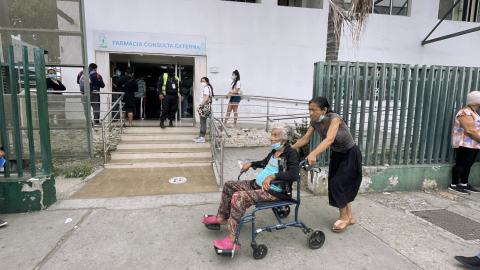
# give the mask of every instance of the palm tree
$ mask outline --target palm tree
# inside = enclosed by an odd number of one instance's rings
[[[358,47],[361,37],[368,21],[368,16],[372,8],[373,0],[351,0],[350,6],[348,10],[343,9],[344,0],[328,0],[329,4],[328,25],[326,55],[326,61],[338,61],[338,54],[340,46],[340,42],[343,28],[345,27],[349,28],[352,38],[353,47]]]

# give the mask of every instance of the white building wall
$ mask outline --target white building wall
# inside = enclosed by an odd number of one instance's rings
[[[244,94],[302,99],[311,99],[313,76],[313,63],[325,59],[328,11],[328,0],[323,2],[324,9],[297,8],[277,6],[277,0],[263,0],[258,4],[213,0],[144,0],[136,2],[124,0],[106,0],[102,1],[86,0],[86,19],[89,62],[96,62],[93,41],[93,30],[118,31],[206,36],[207,71],[210,67],[218,67],[220,72],[207,74],[215,88],[215,94],[225,94],[229,88],[231,72],[237,68],[240,72]],[[480,66],[480,55],[478,48],[480,41],[480,32],[470,34],[422,46],[421,42],[438,21],[438,12],[439,0],[412,0],[411,16],[371,15],[367,29],[358,50],[351,49],[348,34],[342,38],[342,45],[339,55],[339,61],[357,61],[464,66]],[[431,37],[432,38],[478,26],[480,24],[451,21],[444,21]],[[70,89],[79,89],[75,82],[77,73],[72,72],[70,79],[66,73],[64,81]]]
[[[86,20],[89,62],[94,62],[93,29],[118,31],[206,36],[207,68],[218,67],[221,72],[207,74],[217,94],[227,94],[231,80],[231,72],[237,68],[240,72],[244,94],[253,95],[288,97],[295,93],[296,98],[307,99],[311,97],[313,72],[313,63],[325,59],[327,11],[320,9],[314,9],[283,7],[278,7],[275,0],[262,0],[261,4],[244,3],[215,0],[143,0],[139,3],[125,0],[108,0],[102,1],[86,0]]]
[[[374,14],[370,16],[368,25],[359,48],[356,52],[349,45],[351,44],[348,33],[342,39],[342,47],[339,54],[339,61],[345,61],[377,62],[430,65],[480,67],[480,32],[476,32],[450,39],[440,41],[422,46],[421,42],[439,21],[438,16],[439,0],[412,0],[411,17]],[[480,23],[474,23],[444,20],[429,38],[430,39],[480,26]]]

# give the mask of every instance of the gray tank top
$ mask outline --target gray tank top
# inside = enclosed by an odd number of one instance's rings
[[[323,129],[319,122],[311,121],[310,123],[313,128],[318,132],[322,139],[322,140],[326,139],[327,135],[332,119],[339,118],[343,121],[339,126],[339,128],[334,141],[331,145],[331,149],[335,152],[339,152],[344,153],[355,145],[355,143],[353,139],[347,126],[343,120],[338,114],[334,113],[330,113],[330,117],[327,123]]]

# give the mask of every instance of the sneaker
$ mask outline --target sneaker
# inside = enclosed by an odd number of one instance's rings
[[[4,227],[3,226],[7,225],[7,222],[4,221],[0,219],[0,227]]]
[[[199,136],[193,139],[191,140],[194,142],[196,142],[200,137]]]
[[[195,142],[200,143],[204,143],[205,141],[206,140],[202,137],[198,138]]]
[[[476,189],[472,186],[469,184],[466,185],[468,186],[461,186],[463,189],[469,192],[474,193],[480,193],[480,191]]]
[[[480,269],[480,258],[477,256],[471,257],[455,256],[454,258],[461,263],[471,269]]]
[[[465,195],[469,195],[471,194],[459,185],[454,186],[450,185],[448,189],[454,192]]]

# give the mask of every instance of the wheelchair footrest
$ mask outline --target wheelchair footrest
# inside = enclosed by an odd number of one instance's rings
[[[221,256],[224,257],[233,257],[233,250],[225,249],[221,250],[223,249],[218,249],[218,248],[214,246],[216,254]]]

